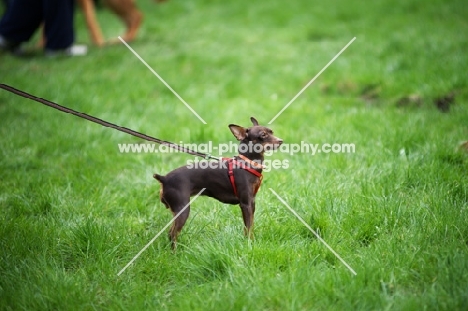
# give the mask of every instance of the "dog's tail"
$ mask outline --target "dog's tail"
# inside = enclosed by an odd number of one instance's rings
[[[165,178],[166,177],[158,174],[154,174],[153,177],[161,183],[164,183]]]

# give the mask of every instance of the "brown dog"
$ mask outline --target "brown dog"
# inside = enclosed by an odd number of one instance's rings
[[[264,157],[264,151],[277,149],[283,142],[280,138],[274,136],[271,129],[259,125],[256,119],[252,117],[253,127],[246,128],[233,124],[229,125],[230,130],[240,143],[238,148],[239,154],[232,159],[224,159],[218,162],[197,162],[201,165],[189,165],[178,168],[163,176],[157,174],[153,175],[161,184],[160,198],[162,203],[173,212],[174,217],[188,206],[175,220],[169,232],[172,248],[175,248],[177,236],[182,229],[189,215],[190,209],[189,203],[190,198],[205,188],[201,195],[208,196],[228,204],[239,204],[242,212],[246,235],[250,237],[252,232],[255,208],[255,197],[261,183]]]
[[[127,43],[135,39],[143,19],[143,14],[138,9],[134,0],[103,0],[104,4],[123,21],[126,27],[126,32],[121,36]],[[102,32],[96,17],[94,2],[93,0],[78,0],[78,2],[82,8],[84,14],[91,39],[94,44],[98,46],[102,46],[106,43],[102,34]],[[163,2],[166,0],[154,0],[157,2]],[[111,40],[110,43],[116,42],[119,40]]]

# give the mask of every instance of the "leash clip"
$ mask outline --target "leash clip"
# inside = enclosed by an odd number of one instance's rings
[[[210,154],[206,154],[204,157],[205,160],[207,160],[211,159],[218,160],[219,162],[220,158],[213,156]]]

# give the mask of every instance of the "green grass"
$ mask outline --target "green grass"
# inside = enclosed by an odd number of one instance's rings
[[[468,73],[467,9],[465,1],[304,1],[171,1],[158,6],[149,1],[138,1],[146,16],[139,39],[130,45],[208,122],[204,126],[124,45],[93,49],[83,58],[46,59],[39,54],[25,60],[0,54],[0,82],[109,121],[169,141],[189,143],[222,143],[234,140],[227,126],[230,122],[248,126],[250,115],[266,124],[354,36],[356,40],[270,127],[288,143],[355,143],[355,154],[274,154],[271,159],[289,160],[290,168],[264,173],[265,181],[257,197],[255,241],[244,239],[240,209],[208,198],[197,198],[175,254],[171,251],[165,235],[156,240],[119,278],[117,274],[172,217],[158,200],[159,184],[150,177],[155,172],[164,174],[194,158],[185,154],[120,154],[117,144],[142,141],[65,114],[0,90],[0,310],[122,309],[127,310],[462,310],[468,309],[468,156],[456,149],[460,142],[468,139]],[[274,189],[357,271],[354,277],[267,189]],[[105,36],[116,36],[123,30],[117,19],[107,11],[98,12]],[[434,99],[454,91],[456,100],[448,113],[441,113],[434,104]],[[77,14],[78,42],[89,42],[82,16]],[[419,98],[402,106],[398,100],[409,95]]]

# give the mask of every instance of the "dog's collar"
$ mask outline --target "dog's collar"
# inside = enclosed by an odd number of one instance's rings
[[[263,165],[259,163],[249,159],[243,155],[240,155],[239,153],[238,157],[249,164],[252,167],[258,169],[263,169],[265,168],[264,165]]]

